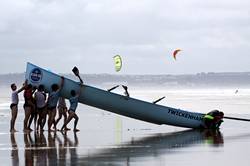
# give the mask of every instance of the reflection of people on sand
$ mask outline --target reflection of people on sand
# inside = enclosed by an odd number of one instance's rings
[[[35,153],[37,157],[36,160],[35,160],[37,165],[46,165],[47,163],[47,152],[46,148],[47,146],[47,142],[46,137],[45,137],[43,132],[37,133],[36,131],[35,134],[35,152],[37,153]]]
[[[12,148],[11,152],[12,166],[19,166],[19,161],[18,148],[15,137],[15,135],[16,134],[12,133],[11,132],[10,137]]]
[[[119,165],[118,163],[122,163],[120,165],[129,164],[142,157],[148,158],[166,156],[175,153],[182,152],[192,147],[207,145],[212,148],[216,148],[220,147],[225,143],[222,134],[217,130],[187,130],[182,132],[164,133],[155,134],[148,136],[143,136],[140,138],[136,137],[127,142],[123,142],[117,145],[112,146],[108,146],[108,148],[94,148],[85,155],[79,156],[77,152],[79,142],[76,133],[73,135],[68,135],[69,133],[65,132],[57,134],[53,132],[49,132],[47,137],[44,136],[43,132],[39,133],[33,133],[36,135],[30,135],[30,133],[23,133],[25,147],[24,152],[25,162],[19,165],[92,165],[98,165],[103,162],[107,165]],[[15,139],[15,135],[10,135],[11,146],[13,147],[11,155],[13,165],[18,165],[19,163],[16,140]],[[240,135],[227,138],[224,139],[228,141],[243,138],[249,139],[250,135],[246,135]]]
[[[67,132],[62,133],[62,135],[57,135],[56,132],[48,132],[48,135],[47,140],[43,132],[37,133],[39,132],[34,132],[34,136],[29,132],[23,134],[25,148],[24,151],[24,155],[25,159],[23,165],[58,165],[62,166],[69,165],[77,165],[78,161],[78,157],[77,153],[76,148],[78,145],[78,139],[76,133],[74,133],[74,139],[72,140],[67,136]],[[13,160],[11,165],[19,165],[19,160],[18,155],[17,146],[14,135],[9,135],[11,136],[10,138],[12,146],[12,151],[11,155]],[[70,159],[70,163],[67,159],[68,156]]]
[[[81,158],[81,163],[89,164],[93,164],[101,162],[116,162],[120,161],[122,162],[127,161],[131,161],[130,158],[150,156],[154,156],[163,155],[170,153],[177,152],[173,149],[183,148],[205,143],[208,138],[212,139],[211,144],[214,145],[219,145],[223,144],[223,138],[219,131],[203,130],[204,131],[196,130],[189,130],[185,131],[163,134],[157,134],[153,136],[145,137],[141,139],[134,139],[127,143],[122,143],[121,147],[115,148],[109,148],[100,150],[93,154],[84,158]]]
[[[24,153],[25,159],[25,165],[33,165],[34,161],[33,158],[34,160],[33,156],[34,158],[34,152],[33,154],[31,146],[33,141],[31,137],[30,132],[26,132],[25,134],[24,132],[24,139],[25,149]]]
[[[64,146],[66,143],[69,149],[70,157],[70,165],[77,165],[78,163],[78,161],[76,159],[78,158],[78,154],[77,153],[76,148],[78,145],[78,138],[76,133],[74,131],[74,141],[72,141],[68,138],[70,137],[67,137],[67,132],[65,132],[63,133],[64,137]]]
[[[76,148],[78,145],[78,139],[76,133],[74,133],[74,142],[73,142],[69,139],[68,138],[69,146],[70,147],[72,148],[69,149],[70,153],[70,157],[71,165],[77,165],[77,160],[74,159],[77,157],[77,153]]]
[[[63,166],[68,165],[66,164],[67,148],[64,147],[67,147],[67,141],[65,141],[65,138],[63,143],[59,136],[57,135],[56,134],[56,139],[58,143],[58,154],[59,160],[58,158],[59,162],[58,160],[58,165]]]
[[[48,151],[47,149],[48,161],[49,165],[55,165],[59,164],[57,162],[57,152],[56,141],[55,137],[56,139],[56,132],[50,132],[48,132]],[[53,137],[52,134],[52,133],[53,133]]]
[[[217,146],[223,145],[224,143],[223,137],[220,131],[218,130],[206,130],[204,133],[206,139],[205,140],[208,144],[212,145]]]

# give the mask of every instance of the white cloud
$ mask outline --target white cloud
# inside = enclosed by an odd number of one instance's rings
[[[44,1],[36,0],[0,0],[0,57],[5,60],[0,61],[2,67],[1,72],[17,72],[23,69],[25,61],[32,61],[45,66],[50,66],[62,72],[67,72],[69,68],[76,64],[82,66],[85,72],[92,73],[114,73],[112,57],[116,54],[120,54],[124,57],[126,66],[122,73],[152,73],[156,74],[161,73],[188,73],[206,71],[243,71],[250,70],[249,64],[250,58],[247,53],[250,51],[250,15],[249,11],[250,1],[244,0],[212,0],[208,1],[192,0],[177,0],[173,1],[155,0],[140,0],[136,1],[130,0],[106,0],[102,1],[96,0],[89,1],[79,0],[72,1],[68,0],[48,0]],[[183,53],[176,63],[172,61],[171,52],[176,48],[183,48]],[[219,53],[221,59],[227,59],[227,64],[216,60]],[[238,66],[232,69],[230,66]],[[242,55],[240,59],[238,53]],[[11,65],[14,61],[15,65]],[[141,64],[139,68],[137,64]]]

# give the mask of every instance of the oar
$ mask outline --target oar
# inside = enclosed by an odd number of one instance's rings
[[[153,103],[155,104],[165,98],[165,96],[162,97],[152,102]]]
[[[79,79],[81,83],[82,85],[83,83],[83,82],[79,74],[79,71],[77,67],[75,66],[72,70],[72,71]]]
[[[124,85],[121,86],[123,87],[125,91],[125,94],[128,98],[130,96],[128,92],[128,87]]]
[[[115,86],[107,90],[108,91],[110,92],[111,91],[117,88],[118,87],[120,86],[118,85]]]
[[[222,118],[226,119],[235,120],[244,121],[248,121],[249,123],[250,119],[241,118],[231,117],[225,116]],[[203,114],[204,117],[206,114]]]
[[[250,121],[250,119],[239,118],[231,117],[224,116],[223,118],[233,120],[246,121]]]

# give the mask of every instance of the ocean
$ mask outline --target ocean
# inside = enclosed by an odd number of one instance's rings
[[[132,119],[95,108],[80,104],[77,110],[80,119],[78,126],[80,132],[75,133],[71,130],[66,133],[54,132],[23,132],[23,121],[24,115],[22,94],[18,94],[20,99],[18,117],[16,123],[17,132],[13,134],[9,133],[10,113],[9,105],[11,92],[9,87],[0,87],[0,157],[1,165],[122,165],[157,165],[161,166],[170,165],[174,166],[185,165],[199,166],[222,165],[232,166],[239,165],[244,166],[249,165],[250,160],[248,157],[250,153],[250,126],[248,122],[229,120],[225,119],[219,131],[212,131],[208,130],[202,131],[164,125],[157,125]],[[225,89],[221,88],[195,89],[174,89],[147,87],[129,87],[129,92],[131,97],[149,101],[153,101],[161,97],[166,96],[158,104],[192,111],[205,113],[214,109],[218,109],[224,112],[226,116],[230,116],[250,119],[250,89]],[[113,92],[123,94],[122,90],[117,89]],[[68,127],[73,128],[73,121]],[[61,121],[58,126],[62,125]]]

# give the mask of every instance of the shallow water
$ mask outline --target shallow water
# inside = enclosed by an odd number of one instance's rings
[[[81,131],[75,134],[71,131],[66,133],[56,132],[49,133],[45,131],[41,133],[32,132],[28,133],[22,133],[23,110],[20,102],[19,107],[19,112],[16,127],[19,131],[14,134],[9,133],[10,110],[8,108],[8,96],[6,88],[5,93],[0,96],[0,160],[6,165],[77,165],[81,164],[86,165],[195,165],[249,165],[250,160],[248,157],[250,153],[250,128],[248,122],[244,122],[225,120],[219,132],[190,130],[188,129],[164,125],[160,126],[124,117],[117,115],[91,107],[80,105],[77,111],[80,117],[79,124],[79,128]],[[250,90],[246,89],[240,90],[236,95],[234,90],[226,89],[206,89],[194,90],[186,89],[182,90],[148,89],[137,89],[132,87],[129,89],[131,96],[145,100],[152,101],[163,96],[167,98],[159,102],[159,104],[200,112],[207,112],[215,108],[224,111],[226,115],[241,117],[250,118]],[[122,93],[118,89],[116,93]]]

